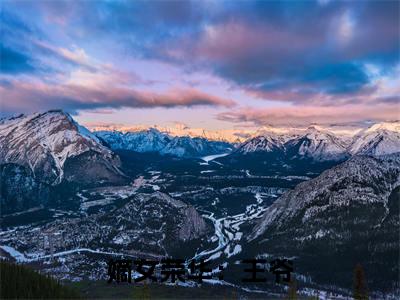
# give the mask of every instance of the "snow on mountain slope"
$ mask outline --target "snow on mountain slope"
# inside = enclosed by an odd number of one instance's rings
[[[318,161],[337,160],[342,160],[352,155],[363,154],[377,156],[400,152],[400,121],[388,122],[378,123],[370,127],[359,132],[351,139],[347,136],[343,136],[337,135],[319,126],[310,126],[306,131],[296,131],[292,134],[288,133],[264,132],[260,135],[249,139],[240,145],[234,153],[237,154],[247,154],[257,152],[279,152],[286,155],[291,158],[311,158]]]
[[[294,257],[294,263],[299,274],[306,274],[317,284],[331,284],[334,277],[336,286],[348,288],[347,276],[351,277],[352,271],[359,262],[367,270],[370,278],[369,289],[387,292],[397,288],[399,270],[398,259],[400,221],[399,216],[400,176],[400,153],[377,157],[367,156],[355,156],[343,163],[323,172],[320,176],[298,185],[292,190],[284,194],[268,207],[253,229],[248,239],[248,249],[254,249],[254,255],[267,252],[268,257]]]
[[[278,126],[266,125],[256,128],[243,128],[221,129],[192,128],[185,124],[177,122],[175,126],[145,125],[110,124],[108,123],[87,123],[82,123],[93,131],[109,131],[134,132],[145,131],[154,128],[173,137],[178,136],[184,136],[206,138],[207,140],[214,141],[229,142],[227,143],[237,144],[245,142],[251,138],[272,134],[277,134],[291,139],[296,135],[301,135],[307,128],[300,126],[282,125]],[[357,133],[364,128],[365,124],[347,124],[315,125],[322,130],[329,131],[342,138],[351,138]]]
[[[198,157],[215,154],[219,154],[223,152],[229,152],[233,147],[228,143],[224,142],[210,141],[204,138],[178,137],[174,137],[171,141],[161,152],[161,154],[168,154],[177,156],[182,157]]]
[[[130,150],[138,152],[159,152],[168,145],[172,138],[169,136],[160,132],[156,129],[151,128],[147,130],[135,132],[127,132],[125,133],[117,131],[101,131],[95,132],[95,135],[103,140],[113,149],[119,149]]]
[[[393,153],[400,152],[400,122],[399,121],[395,122],[390,122],[378,123],[363,131],[362,131],[354,137],[353,141],[349,148],[349,152],[354,155],[359,154],[364,154],[376,156]]]
[[[299,157],[307,157],[322,161],[325,160],[338,160],[342,159],[347,156],[346,146],[345,142],[341,140],[330,132],[324,131],[312,126],[307,129],[304,135],[289,141],[285,144],[285,148],[293,155]]]
[[[284,138],[280,136],[271,134],[269,135],[259,136],[251,139],[242,144],[238,148],[235,152],[237,153],[246,154],[256,152],[263,152],[284,151]]]
[[[195,137],[204,138],[211,141],[217,141],[231,143],[237,143],[244,142],[248,137],[253,136],[255,130],[238,130],[234,129],[214,130],[209,130],[202,128],[191,128],[182,123],[178,123],[174,126],[168,127],[156,125],[151,126],[147,125],[135,125],[131,126],[127,125],[120,125],[100,123],[100,124],[87,123],[87,127],[96,132],[105,131],[117,131],[126,133],[130,132],[131,133],[146,131],[150,129],[156,129],[162,133],[166,134],[172,137],[181,137],[183,136],[195,138]]]
[[[345,162],[324,172],[318,177],[306,182],[300,183],[295,189],[290,191],[285,194],[269,207],[261,220],[254,230],[253,234],[253,238],[262,234],[267,230],[269,226],[280,226],[286,222],[288,222],[297,216],[301,216],[301,222],[304,223],[313,219],[318,215],[325,211],[329,211],[336,207],[347,206],[357,202],[364,204],[376,202],[384,203],[392,190],[400,184],[400,154],[393,154],[377,158],[366,156],[356,156]]]
[[[315,127],[311,127],[301,134],[297,133],[292,135],[288,134],[265,133],[261,136],[250,139],[238,147],[235,153],[247,154],[257,152],[278,152],[289,155],[289,157],[294,157],[301,158],[305,157],[312,158],[316,160],[338,160],[343,158],[347,155],[346,150],[346,143],[331,133],[319,129]]]
[[[215,141],[210,141],[204,138],[194,138],[186,136],[179,137],[177,136],[174,137],[161,132],[154,128],[143,131],[122,133],[117,131],[100,131],[95,133],[98,137],[104,141],[114,150],[120,149],[141,152],[157,152],[163,155],[171,155],[179,157],[197,157],[230,151],[232,147],[230,143]]]
[[[99,143],[98,138],[85,128],[77,124],[68,114],[57,110],[42,113],[38,113],[26,116],[22,115],[18,117],[0,121],[0,164],[8,163],[12,163],[29,168],[35,176],[48,183],[53,184],[58,184],[63,180],[66,161],[72,158],[76,158],[85,153],[91,153],[90,158],[92,165],[97,164],[102,164],[102,170],[107,169],[109,172],[114,173],[117,177],[122,175],[118,168],[120,163],[118,157],[111,151]]]

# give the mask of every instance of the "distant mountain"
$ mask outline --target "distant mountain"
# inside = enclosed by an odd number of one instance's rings
[[[150,128],[150,129],[142,131],[124,133],[117,131],[99,131],[94,133],[98,138],[102,140],[113,150],[130,150],[143,153],[146,152],[157,152],[163,155],[170,155],[180,157],[198,157],[230,151],[233,147],[232,145],[226,142],[216,141],[211,141],[207,139],[198,137],[178,136],[171,136],[165,133],[163,133],[154,128]]]
[[[194,138],[197,137],[204,138],[211,141],[216,141],[232,143],[239,143],[245,141],[255,131],[251,130],[239,130],[233,129],[213,130],[209,130],[202,128],[191,128],[184,124],[180,123],[177,123],[173,126],[168,126],[168,127],[156,125],[151,126],[145,125],[135,125],[131,126],[127,125],[94,124],[89,124],[90,127],[94,132],[105,131],[136,132],[145,131],[152,129],[156,129],[162,133],[164,133],[172,137],[177,136],[185,136]]]
[[[301,158],[305,157],[307,158],[311,158],[318,161],[333,160],[341,160],[348,157],[347,148],[345,143],[333,134],[326,131],[322,131],[313,126],[307,129],[304,135],[290,140],[285,144],[285,148],[288,154],[295,157]]]
[[[236,149],[235,153],[245,154],[257,152],[267,152],[284,151],[284,143],[285,141],[283,137],[276,135],[267,135],[255,137],[249,140],[242,144]]]
[[[364,154],[376,156],[400,152],[400,122],[389,122],[376,124],[360,132],[349,142],[348,138],[343,138],[316,126],[312,126],[301,133],[297,132],[293,135],[272,133],[267,132],[260,136],[254,137],[239,145],[232,155],[248,155],[254,153],[260,154],[264,153],[269,155],[274,154],[281,157],[283,156],[289,159],[297,158],[298,159],[307,158],[316,161],[342,161],[353,155]]]
[[[93,123],[88,123],[89,128],[93,131],[109,131],[134,132],[145,131],[154,128],[163,133],[165,133],[171,136],[184,136],[205,138],[209,140],[226,142],[236,144],[242,143],[251,138],[261,136],[272,134],[276,134],[290,137],[294,135],[301,135],[307,129],[301,126],[282,125],[278,126],[266,125],[256,128],[237,128],[213,130],[201,128],[194,128],[182,123],[176,123],[172,126],[165,126],[155,125],[151,126],[147,125],[125,125],[121,124]],[[356,133],[365,127],[366,124],[354,122],[356,123],[342,124],[335,124],[327,125],[315,124],[320,130],[332,132],[344,138],[352,137]]]
[[[112,149],[130,150],[143,153],[144,152],[159,152],[166,147],[171,140],[171,137],[161,132],[156,129],[151,128],[151,129],[141,131],[133,132],[127,132],[125,133],[117,131],[101,131],[93,132],[96,136]]]
[[[264,135],[252,138],[239,146],[235,152],[237,154],[268,153],[274,153],[279,156],[283,156],[289,159],[298,158],[309,158],[316,161],[341,160],[348,156],[345,142],[340,139],[333,134],[326,131],[323,131],[313,126],[308,128],[305,132],[291,135],[286,134],[264,133]]]
[[[388,291],[395,290],[399,272],[398,257],[400,225],[399,218],[400,186],[400,153],[376,158],[365,156],[356,156],[345,162],[324,172],[316,178],[300,184],[293,190],[286,193],[269,207],[253,230],[249,240],[258,251],[278,256],[295,257],[295,264],[298,273],[311,276],[312,281],[328,284],[333,281],[344,286],[351,286],[352,271],[357,263],[362,263],[367,275],[375,280],[368,282],[369,288]]]
[[[355,154],[364,154],[376,156],[393,153],[400,152],[400,122],[385,122],[376,124],[367,129],[362,131],[355,136],[352,143],[349,148],[349,152],[354,155]]]

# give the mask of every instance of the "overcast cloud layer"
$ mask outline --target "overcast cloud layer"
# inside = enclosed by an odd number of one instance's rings
[[[132,116],[140,109],[155,109],[165,116],[151,122],[165,122],[167,114],[170,121],[181,121],[182,111],[194,122],[205,122],[210,126],[223,127],[291,123],[302,124],[330,122],[374,121],[400,119],[399,1],[323,1],[64,1],[1,1],[0,90],[2,115],[59,108],[89,118],[102,118],[101,112],[112,112],[114,120],[125,122],[121,109],[130,108]],[[89,111],[97,112],[97,117],[86,115]]]

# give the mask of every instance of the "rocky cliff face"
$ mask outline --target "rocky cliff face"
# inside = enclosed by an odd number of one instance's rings
[[[0,152],[1,184],[0,203],[3,213],[17,212],[40,205],[45,205],[55,200],[54,188],[62,183],[83,186],[93,186],[107,184],[117,184],[125,182],[126,178],[120,170],[120,161],[118,156],[101,144],[99,140],[86,129],[79,125],[67,114],[61,111],[51,111],[44,113],[17,117],[0,121]]]
[[[119,181],[124,177],[119,170],[119,158],[111,151],[102,145],[97,138],[86,129],[78,124],[67,114],[61,111],[50,111],[45,113],[41,113],[4,120],[0,121],[0,164],[11,163],[25,167],[32,171],[32,174],[42,182],[53,185],[59,184],[65,177],[65,165],[71,166],[71,160],[86,160],[86,168],[79,168],[80,176],[88,181],[96,182],[105,178],[111,181]],[[96,171],[96,165],[100,166],[101,176]],[[67,176],[67,180],[74,180],[72,176]]]
[[[43,251],[43,244],[46,239],[51,238],[55,253],[61,251],[79,248],[98,249],[107,252],[120,252],[131,254],[139,253],[158,256],[171,255],[176,251],[181,257],[186,249],[196,246],[196,241],[201,241],[210,229],[195,208],[160,192],[150,194],[137,194],[130,198],[126,204],[111,211],[103,212],[85,217],[59,219],[41,226],[33,232],[29,229],[22,228],[14,232],[10,232],[13,242],[12,246],[22,252],[26,248],[31,253]],[[1,238],[10,239],[6,235]]]
[[[312,276],[313,280],[328,284],[333,275],[337,282],[344,285],[351,284],[345,280],[351,278],[352,270],[357,263],[362,263],[366,270],[376,280],[369,282],[371,287],[383,290],[395,290],[398,275],[399,221],[400,153],[377,158],[362,156],[357,156],[323,173],[316,178],[300,184],[293,190],[286,193],[267,209],[263,216],[253,230],[249,240],[259,248],[263,247],[268,254],[295,257],[299,272]]]
[[[206,224],[204,220],[199,214],[194,207],[190,206],[186,206],[183,210],[183,218],[181,223],[181,227],[178,234],[178,237],[180,240],[187,241],[201,237],[205,233],[207,229]]]
[[[49,199],[50,190],[50,186],[35,179],[30,169],[16,164],[4,164],[0,166],[0,196],[1,214],[4,215],[17,211],[21,211],[28,208],[39,207],[39,206],[47,203],[47,199]]]

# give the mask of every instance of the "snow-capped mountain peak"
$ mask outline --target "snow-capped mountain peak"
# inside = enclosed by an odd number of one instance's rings
[[[69,114],[59,110],[52,110],[44,113],[37,113],[30,115],[24,115],[17,118],[5,119],[0,122],[0,162],[5,163],[13,163],[25,166],[31,170],[33,174],[43,176],[46,182],[56,184],[62,181],[64,173],[64,167],[67,159],[78,156],[89,151],[93,151],[104,160],[107,161],[117,169],[119,163],[112,151],[108,149],[99,143],[99,139],[93,135],[90,131],[76,123]]]
[[[362,154],[378,156],[393,153],[400,152],[400,121],[393,122],[385,122],[376,124],[367,129],[362,131],[354,137],[353,141],[349,148],[349,152],[354,155],[358,154]]]
[[[321,130],[315,126],[311,126],[300,135],[279,134],[273,133],[266,134],[256,137],[250,139],[241,145],[236,152],[246,154],[256,152],[279,152],[283,154],[287,154],[292,157],[307,157],[319,160],[342,159],[346,154],[346,148],[345,144],[331,133]]]
[[[361,131],[351,139],[336,134],[318,125],[312,125],[301,132],[296,130],[294,134],[272,132],[264,133],[249,139],[241,145],[235,153],[239,153],[246,154],[254,152],[264,152],[281,151],[292,157],[302,158],[305,157],[321,161],[328,160],[342,160],[352,155],[363,154],[377,156],[400,152],[400,121],[393,122],[384,122],[375,124]]]
[[[387,131],[398,132],[400,132],[400,121],[394,121],[390,122],[383,122],[372,125],[372,126],[365,130],[365,132]]]
[[[241,145],[239,147],[236,151],[237,153],[248,154],[246,153],[259,152],[271,152],[283,149],[284,141],[283,137],[277,135],[271,134],[267,135],[264,135],[255,137],[250,139]]]
[[[346,146],[344,142],[333,134],[327,131],[322,130],[315,126],[310,126],[304,133],[304,134],[298,137],[287,142],[285,146],[287,150],[292,156],[299,157],[305,157],[312,158],[318,160],[335,160],[342,159],[347,156],[346,150]]]
[[[228,143],[217,141],[211,141],[205,138],[184,136],[172,136],[166,133],[162,132],[155,128],[148,128],[150,129],[140,131],[123,133],[118,131],[99,131],[94,134],[106,142],[113,150],[130,150],[138,152],[157,152],[163,155],[171,155],[179,157],[197,157],[231,151],[232,145]]]

